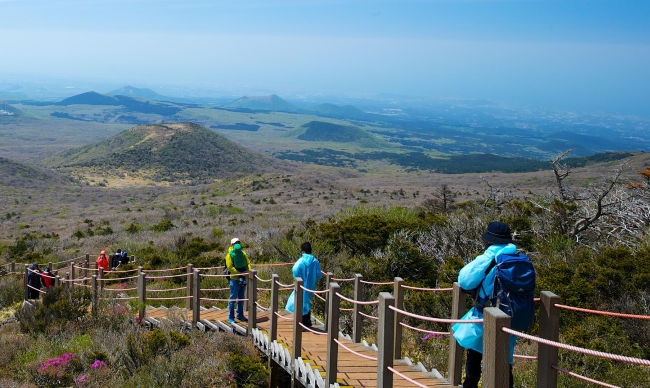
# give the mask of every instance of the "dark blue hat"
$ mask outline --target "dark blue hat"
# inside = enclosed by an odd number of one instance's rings
[[[483,239],[488,242],[494,244],[505,244],[512,243],[512,239],[511,232],[509,226],[503,223],[499,222],[493,222],[488,225],[487,230],[482,236]]]

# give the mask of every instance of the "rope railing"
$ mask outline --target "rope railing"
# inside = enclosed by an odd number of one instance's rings
[[[179,287],[181,288],[165,289],[159,289],[161,290],[153,289],[148,289],[145,291],[150,292],[166,292],[183,290],[187,290],[187,287]]]
[[[246,273],[230,274],[202,274],[199,276],[204,277],[224,277],[239,276],[241,277],[249,275],[249,273],[247,272]],[[182,275],[185,276],[186,276],[186,274]]]
[[[126,273],[135,272],[139,270],[138,268],[134,268],[136,269],[124,270],[120,270],[114,271],[108,270],[110,271],[104,271],[104,274],[115,273]],[[143,270],[144,273],[149,272]],[[91,270],[93,269],[88,269]],[[85,269],[84,267],[83,269]]]
[[[359,281],[364,284],[380,286],[385,285],[394,285],[395,283],[394,281],[388,282],[373,282],[361,280]]]
[[[460,323],[483,323],[484,319],[468,319],[464,320],[460,319],[448,319],[428,317],[415,314],[396,308],[393,306],[389,306],[390,309],[404,315],[414,318],[432,322],[445,323],[449,324]]]
[[[98,283],[99,282],[118,281],[125,280],[134,279],[138,278],[138,275],[135,276],[119,278],[97,278]]]
[[[263,306],[258,302],[256,301],[255,303],[257,307],[264,311],[269,311],[272,309],[268,308],[267,308]]]
[[[314,294],[316,297],[325,302],[327,300],[321,296],[317,294]]]
[[[198,270],[215,270],[224,269],[227,267],[223,266],[219,266],[215,267],[196,267],[193,269]],[[203,276],[205,276],[204,274]]]
[[[249,299],[248,298],[244,299],[219,299],[207,298],[201,297],[200,300],[202,301],[206,301],[225,302],[242,302],[249,301]],[[189,298],[192,296],[187,296],[189,297],[185,297],[185,298]]]
[[[168,272],[180,270],[186,270],[187,268],[187,266],[183,267],[181,267],[170,269],[151,270],[143,270],[143,272],[147,273],[151,273]],[[185,275],[187,275],[186,273]]]
[[[587,309],[558,304],[555,304],[555,307],[561,308],[563,309],[600,315],[613,316],[613,317],[628,318],[639,319],[650,320],[650,316],[620,313],[609,312],[596,310]]]
[[[154,298],[148,297],[147,300],[180,300],[189,299],[193,297],[191,296],[180,296],[178,297],[172,297]]]
[[[337,296],[343,300],[344,300],[351,303],[361,305],[372,305],[379,304],[379,302],[378,300],[374,301],[359,301],[352,299],[348,298],[344,296],[339,293],[336,293]]]
[[[513,354],[513,358],[523,359],[530,360],[536,360],[539,358],[536,356],[531,356],[523,355]]]
[[[289,287],[292,288],[295,286],[288,284],[283,284],[278,281],[276,281],[276,285],[277,283],[280,287],[287,288]]]
[[[555,365],[550,365],[553,369],[569,375],[578,379],[598,385],[605,387],[614,388],[621,388],[621,387],[613,385],[596,380],[578,374],[559,367]]]
[[[38,288],[32,286],[28,284],[27,287],[37,291],[40,293],[46,293],[46,291],[44,291]]]
[[[273,313],[277,316],[277,317],[282,319],[284,320],[293,321],[293,318],[289,318],[284,316],[280,314],[277,311]]]
[[[549,340],[522,333],[518,331],[507,328],[502,328],[503,332],[525,339],[562,349],[593,356],[639,365],[650,366],[650,360],[647,360],[603,352],[586,349]]]
[[[313,290],[309,289],[303,286],[300,286],[301,289],[307,292],[314,294],[320,294],[327,293],[330,291],[328,290],[319,290],[321,291]]]
[[[299,322],[299,325],[304,329],[308,331],[317,335],[328,335],[328,333],[326,332],[320,332],[316,331],[309,327],[305,325],[301,322]]]
[[[357,280],[354,278],[346,278],[348,279],[336,278],[332,277],[331,279],[332,281],[341,282],[347,282]]]
[[[343,311],[348,311],[350,312],[355,310],[351,308],[341,308],[338,310]]]
[[[428,334],[439,335],[449,335],[452,333],[448,332],[443,332],[431,331],[414,327],[406,324],[402,322],[399,322],[400,325],[404,327],[408,328],[412,330]]]
[[[409,382],[419,387],[425,388],[429,388],[429,387],[418,382],[408,377],[391,367],[387,367],[388,370],[392,372],[392,373]]]
[[[264,279],[260,277],[257,275],[255,275],[255,278],[259,281],[264,283],[268,283],[272,282],[272,279]]]
[[[118,289],[110,288],[104,288],[103,291],[114,292],[125,292],[130,291],[137,290],[137,287],[133,288],[116,288]],[[150,291],[152,290],[147,290]]]
[[[108,301],[117,300],[130,300],[139,298],[135,296],[133,297],[125,297],[107,298],[98,298],[98,300],[104,300]]]
[[[341,342],[337,339],[336,338],[332,340],[335,342],[340,346],[349,352],[359,357],[361,357],[369,360],[376,361],[378,360],[378,358],[365,355],[357,352],[351,349],[346,346]]]
[[[434,292],[447,291],[453,291],[453,288],[430,288],[416,287],[412,286],[402,285],[402,288],[413,290],[422,291]]]
[[[367,318],[374,320],[379,320],[379,318],[374,316],[369,315],[362,312],[359,312],[359,314]]]
[[[266,267],[279,266],[283,266],[294,265],[295,263],[296,262],[292,262],[288,263],[271,263],[255,264],[251,264],[251,266],[258,267]]]
[[[207,289],[203,289],[202,287],[201,291],[210,292],[214,292],[230,290],[230,288],[225,288]],[[182,288],[185,289],[187,288]]]
[[[189,275],[186,273],[182,274],[173,275],[155,276],[145,276],[145,279],[149,280],[158,279],[176,278],[181,277],[186,277]],[[208,276],[206,275],[200,275],[203,276]]]

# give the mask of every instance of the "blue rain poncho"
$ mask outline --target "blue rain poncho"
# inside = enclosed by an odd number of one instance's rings
[[[485,272],[496,256],[501,253],[508,254],[516,254],[516,246],[513,244],[502,245],[492,245],[486,249],[484,253],[478,256],[472,261],[463,267],[459,273],[458,282],[461,288],[468,290],[476,289],[483,281],[482,287],[477,291],[480,297],[491,295],[494,287],[496,271],[496,267],[492,268],[486,275]],[[483,354],[483,324],[469,323],[457,323],[452,328],[455,337],[459,345],[467,349],[471,349]],[[483,315],[474,306],[461,318],[462,320],[475,319],[482,319]],[[512,364],[516,336],[510,335],[510,361]]]
[[[302,278],[304,283],[303,286],[308,289],[315,291],[317,280],[322,278],[320,263],[313,255],[309,254],[303,253],[301,257],[294,265],[292,269],[294,279],[298,277]],[[310,312],[310,302],[313,296],[312,292],[303,291],[303,303],[302,314],[305,315]],[[286,309],[294,313],[294,303],[295,291],[294,289],[287,302]]]

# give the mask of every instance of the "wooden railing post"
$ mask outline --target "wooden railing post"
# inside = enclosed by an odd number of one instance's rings
[[[540,297],[541,297],[539,327],[539,332],[540,338],[558,342],[559,338],[559,309],[555,305],[560,303],[560,298],[551,292],[547,291],[542,291]],[[557,388],[557,371],[550,366],[557,365],[558,355],[558,348],[538,343],[538,356],[537,387],[542,388]]]
[[[131,260],[130,262],[134,264],[135,264],[135,256],[133,255],[131,255]]]
[[[146,274],[140,273],[137,279],[137,287],[139,306],[139,314],[140,322],[143,323],[146,315]],[[103,287],[100,283],[100,289]],[[100,274],[102,273],[100,270]]]
[[[189,297],[193,297],[193,264],[188,264],[187,267],[187,287],[186,296]],[[192,298],[187,298],[186,301],[186,307],[187,311],[192,310]]]
[[[200,320],[200,298],[201,280],[200,271],[195,269],[193,275],[193,296],[192,300],[193,304],[192,313],[192,326],[196,328],[197,324]]]
[[[98,279],[104,279],[104,271],[103,267],[100,267],[98,271]],[[100,281],[99,287],[102,292],[104,288],[104,281]]]
[[[497,307],[484,308],[483,367],[483,388],[501,388],[509,386],[510,372],[510,335],[502,331],[502,328],[510,328],[510,317]]]
[[[355,303],[353,307],[353,329],[352,338],[353,342],[357,343],[361,342],[362,321],[362,317],[360,313],[363,306]],[[355,274],[354,289],[354,295],[353,299],[357,301],[362,301],[362,285],[361,280],[363,280],[363,276],[360,274]]]
[[[49,273],[51,274],[53,271],[53,263],[51,262],[48,263]]]
[[[69,281],[70,279],[69,272],[65,272],[64,277],[63,288],[66,289],[70,287],[70,283]]]
[[[330,300],[329,293],[326,293],[325,296],[324,318],[324,330],[327,331],[328,329],[328,324],[329,318],[328,320],[329,308],[329,302]],[[333,273],[331,272],[327,272],[325,276],[325,289],[328,290],[330,289],[331,279],[333,277]]]
[[[256,303],[257,297],[257,285],[256,270],[250,269],[248,277],[248,294],[249,304],[247,332],[248,335],[252,335],[252,330],[256,327],[257,307]]]
[[[72,287],[76,286],[75,285],[74,280],[76,279],[75,268],[75,262],[71,262],[70,265],[70,269],[69,274],[70,272],[69,280],[71,280],[73,281],[68,284]]]
[[[55,287],[57,287],[61,286],[61,279],[59,275],[56,275],[55,280]]]
[[[15,264],[16,264],[15,262],[11,262],[11,266],[10,266],[12,274],[13,273],[15,273]]]
[[[401,351],[402,337],[402,327],[400,323],[403,318],[401,314],[395,311],[395,320],[393,337],[394,339],[394,359],[401,359],[402,357]],[[404,290],[402,287],[404,283],[403,279],[399,277],[394,277],[394,286],[393,295],[395,299],[395,308],[402,310],[404,309]]]
[[[331,282],[329,290],[330,299],[328,314],[328,325],[327,348],[326,381],[326,387],[330,387],[331,385],[336,383],[337,377],[338,355],[338,344],[333,340],[338,339],[339,330],[340,299],[336,294],[340,292],[340,286],[335,282]]]
[[[453,331],[450,327],[449,353],[448,374],[449,383],[454,386],[458,386],[461,382],[463,364],[462,366],[463,349],[457,342],[453,335]],[[454,281],[453,288],[452,310],[451,319],[457,320],[466,314],[466,295],[463,291],[458,283]]]
[[[273,359],[270,353],[273,342],[277,339],[278,319],[276,312],[278,311],[279,287],[278,282],[280,277],[276,274],[272,274],[271,281],[271,290],[270,313],[269,343],[268,345],[269,353],[268,358],[270,374],[269,377],[269,388],[277,388],[278,370],[279,366]]]
[[[378,345],[378,360],[377,383],[378,388],[393,388],[393,373],[386,368],[393,366],[394,356],[394,339],[393,335],[396,324],[395,319],[395,312],[390,307],[395,307],[395,299],[390,293],[384,292],[379,293],[379,309],[378,311],[379,317],[377,337]]]
[[[97,285],[97,275],[92,275],[91,281],[92,301],[92,314],[95,315],[97,314],[98,294]]]
[[[27,301],[29,296],[28,291],[29,290],[28,285],[29,265],[27,264],[25,264],[25,269],[23,279],[24,297],[24,301]]]
[[[89,278],[90,258],[90,254],[87,253],[85,256],[85,260],[83,264],[84,270],[84,278]],[[85,281],[84,284],[87,284]]]
[[[302,322],[303,300],[304,292],[301,287],[303,286],[303,279],[299,277],[294,279],[294,310],[293,331],[292,378],[292,387],[301,387],[301,383],[299,381],[299,368],[296,367],[296,361],[302,354],[302,328],[300,324]]]

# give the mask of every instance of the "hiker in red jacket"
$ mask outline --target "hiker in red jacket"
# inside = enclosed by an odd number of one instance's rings
[[[108,259],[105,251],[101,251],[100,254],[100,255],[97,259],[96,264],[97,262],[97,269],[102,268],[105,270],[103,271],[108,271]]]

